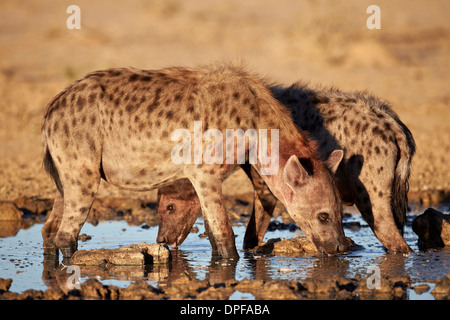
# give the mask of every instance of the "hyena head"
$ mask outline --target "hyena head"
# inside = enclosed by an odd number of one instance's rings
[[[167,244],[173,247],[177,247],[185,240],[201,211],[201,207],[200,202],[191,183],[188,179],[181,179],[170,185],[158,189],[158,208],[157,210],[159,222],[159,226],[157,238],[157,242]]]
[[[335,150],[324,163],[309,159],[300,159],[295,156],[291,156],[287,162],[283,170],[283,179],[286,184],[288,189],[285,193],[285,206],[291,216],[305,234],[314,244],[321,253],[332,254],[348,251],[348,246],[342,226],[342,206],[339,194],[332,175],[336,171],[343,156],[343,150]]]

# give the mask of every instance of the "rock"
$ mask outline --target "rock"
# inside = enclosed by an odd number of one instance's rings
[[[419,284],[421,285],[417,285],[413,287],[414,291],[418,294],[421,294],[428,291],[430,288],[430,286],[426,284]]]
[[[450,273],[437,282],[435,287],[431,292],[432,294],[436,296],[437,299],[449,299],[450,297]]]
[[[263,280],[256,280],[242,279],[235,287],[235,289],[241,292],[251,292],[249,293],[256,292],[261,292],[264,282]]]
[[[338,289],[335,281],[322,280],[314,278],[310,278],[306,279],[301,282],[301,286],[311,293],[316,293],[323,294],[338,291]]]
[[[0,278],[0,291],[9,291],[10,285],[11,287],[12,279],[4,279]]]
[[[161,292],[150,285],[145,281],[141,280],[135,282],[131,284],[126,288],[120,290],[120,299],[125,300],[129,300],[156,299],[161,298],[157,295]]]
[[[198,293],[195,298],[197,300],[228,300],[230,296],[234,290],[235,289],[231,287],[227,287],[224,283],[217,283],[213,285],[209,285],[205,288],[200,288],[200,290],[198,290]]]
[[[198,233],[199,232],[199,228],[197,226],[193,226],[190,231],[190,233]]]
[[[347,222],[343,223],[343,228],[345,228],[353,230],[357,230],[361,228],[361,226],[360,222],[356,221],[352,221],[354,222]]]
[[[44,296],[44,292],[42,291],[31,289],[29,289],[20,294],[19,293],[18,299],[21,300],[42,300]]]
[[[435,190],[410,191],[408,194],[408,200],[414,203],[418,203],[423,207],[433,206],[434,205],[438,205],[444,202],[450,198],[450,192],[442,189]]]
[[[335,299],[338,300],[349,300],[354,298],[352,292],[345,290],[341,290],[336,294]]]
[[[41,214],[45,214],[52,209],[53,203],[54,201],[50,199],[45,199],[33,198],[35,197],[30,198],[25,196],[20,196],[22,197],[17,198],[13,201],[14,203],[22,212],[30,214],[35,214],[39,215]]]
[[[413,222],[412,227],[413,231],[419,236],[419,247],[422,249],[426,249],[436,247],[443,247],[450,244],[450,216],[432,208],[428,208],[423,214],[416,217]]]
[[[314,245],[304,237],[297,237],[292,239],[286,239],[282,238],[270,239],[266,242],[257,247],[253,251],[257,254],[266,254],[285,255],[311,253],[318,253],[318,252]]]
[[[337,276],[334,281],[336,285],[336,288],[340,290],[341,291],[346,291],[352,293],[357,287],[357,280],[353,278],[346,278],[342,276]]]
[[[65,297],[65,293],[57,286],[56,287],[52,287],[48,289],[44,292],[44,296],[43,299],[46,300],[61,300]]]
[[[100,205],[100,206],[113,208],[117,209],[128,210],[131,212],[139,212],[143,207],[144,209],[144,205],[143,201],[137,199],[127,198],[106,197],[101,199],[96,199],[96,205]]]
[[[112,286],[108,286],[101,284],[98,280],[94,279],[89,279],[82,283],[80,291],[82,296],[84,300],[90,299],[105,300],[114,300],[118,299],[119,288]]]
[[[88,240],[91,240],[92,238],[91,236],[83,233],[84,234],[79,235],[78,238],[79,241],[83,241],[84,242]]]
[[[259,292],[253,292],[253,295],[258,299],[286,300],[295,300],[299,299],[299,294],[292,289],[294,288],[290,282],[285,280],[275,281],[271,280],[266,282],[263,286]]]
[[[139,265],[150,264],[167,263],[170,258],[170,252],[167,246],[156,244],[141,243],[124,246],[116,249],[102,249],[82,250],[76,251],[70,260],[71,264],[80,265],[102,265],[110,263],[116,265]]]
[[[87,221],[96,221],[114,219],[112,218],[120,217],[127,221],[130,224],[135,225],[139,225],[145,222],[147,225],[154,226],[158,224],[157,214],[155,209],[156,205],[154,206],[150,203],[146,203],[145,201],[136,199],[128,198],[107,197],[105,198],[97,198],[94,202]]]
[[[400,299],[405,300],[407,296],[407,290],[409,287],[409,280],[408,278],[408,282],[400,281],[395,281],[397,282],[392,281],[393,283],[393,291],[394,299]]]
[[[24,223],[23,220],[4,220],[0,222],[0,238],[3,238],[15,236],[22,227]]]
[[[168,286],[163,288],[165,294],[169,295],[170,299],[184,299],[187,297],[195,297],[199,293],[200,293],[209,287],[209,282],[206,280],[191,280],[183,276],[184,280],[180,281],[173,282]]]
[[[393,288],[393,293],[394,299],[399,300],[405,300],[406,298],[406,290],[402,287],[398,286]]]
[[[7,220],[9,221],[22,220],[22,218],[23,212],[19,210],[17,206],[12,202],[8,201],[4,201],[0,202],[0,220]]]
[[[255,254],[271,254],[283,256],[284,255],[312,254],[320,253],[317,249],[314,244],[305,237],[299,237],[301,236],[291,239],[287,239],[281,238],[271,239],[252,250]],[[353,247],[357,246],[350,238],[346,237],[346,239],[350,247]]]
[[[358,296],[360,300],[388,300],[397,299],[405,300],[407,297],[407,290],[410,285],[410,279],[408,275],[396,277],[381,276],[378,280],[373,274],[366,278],[362,278],[359,276],[356,283],[356,287],[355,292]]]

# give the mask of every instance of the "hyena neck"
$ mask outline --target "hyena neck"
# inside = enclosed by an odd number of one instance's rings
[[[286,205],[289,200],[289,195],[291,194],[291,190],[285,181],[283,173],[287,162],[291,156],[296,156],[303,163],[308,163],[312,166],[316,166],[319,158],[315,143],[308,137],[306,137],[299,134],[291,137],[290,141],[280,137],[279,156],[279,168],[276,173],[269,175],[260,175],[274,195]]]

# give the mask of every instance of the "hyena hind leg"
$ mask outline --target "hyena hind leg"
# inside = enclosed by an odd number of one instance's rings
[[[93,174],[94,170],[89,170],[89,175],[79,177],[76,183],[64,188],[64,207],[61,222],[54,240],[55,245],[61,250],[64,258],[70,258],[77,249],[78,235],[87,218],[98,190],[100,179],[100,173],[96,174]]]
[[[254,187],[254,201],[251,215],[247,225],[246,231],[244,236],[243,249],[252,249],[262,243],[263,239],[277,203],[277,200],[254,167],[247,164],[242,167],[252,182]]]
[[[391,209],[391,205],[388,199],[381,199],[377,197],[369,192],[371,201],[364,197],[357,197],[356,204],[363,217],[369,225],[378,239],[389,252],[407,253],[412,251],[401,234],[395,222],[393,213]]]
[[[61,193],[57,190],[54,204],[52,210],[47,219],[41,231],[43,239],[43,243],[44,255],[53,256],[58,256],[58,249],[54,241],[56,235],[60,225],[63,213],[64,207],[64,201]]]

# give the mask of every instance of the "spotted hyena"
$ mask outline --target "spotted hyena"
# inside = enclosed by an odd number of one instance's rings
[[[318,142],[321,157],[325,159],[333,150],[344,149],[345,156],[335,175],[342,199],[349,204],[355,203],[362,215],[383,245],[390,251],[408,252],[410,249],[402,237],[407,205],[407,195],[411,161],[415,151],[415,143],[411,133],[385,101],[362,92],[343,92],[336,89],[314,90],[303,84],[295,84],[286,88],[278,86],[271,88],[277,99],[290,109],[295,122],[298,127],[310,133]],[[160,221],[157,241],[177,246],[185,239],[189,230],[184,223],[182,230],[174,221],[183,219],[193,224],[201,209],[193,200],[195,192],[186,180],[181,188],[172,185],[172,192],[168,192],[164,189],[159,190],[158,216]],[[277,201],[256,171],[248,167],[244,169],[253,183],[255,191],[255,200],[253,210],[244,239],[244,248],[252,248],[262,241]],[[186,193],[190,193],[189,208],[183,204]]]
[[[222,180],[238,166],[237,162],[175,164],[172,158],[174,149],[179,143],[171,139],[174,130],[182,128],[193,134],[196,121],[201,121],[203,130],[214,128],[224,133],[228,129],[276,130],[281,142],[278,152],[278,172],[262,177],[273,193],[284,204],[291,216],[318,248],[328,253],[342,252],[348,249],[341,224],[342,208],[338,192],[332,176],[343,156],[342,150],[333,151],[325,162],[320,160],[314,142],[297,130],[287,109],[274,98],[272,93],[258,76],[246,72],[241,68],[228,65],[211,65],[197,68],[176,67],[159,70],[114,69],[94,72],[75,82],[55,97],[50,103],[43,122],[42,131],[44,146],[44,166],[54,180],[58,190],[53,210],[42,230],[45,254],[55,255],[60,249],[65,257],[70,257],[77,248],[77,236],[85,221],[97,192],[101,178],[114,185],[127,189],[141,191],[162,187],[183,178],[189,179],[198,195],[203,215],[209,226],[215,246],[222,257],[238,257],[233,232],[222,202]],[[271,164],[264,163],[259,161],[251,165],[260,173]],[[203,151],[209,146],[205,141],[199,140]],[[245,143],[246,158],[250,155],[249,144]],[[222,145],[223,149],[234,147],[234,137],[230,145]],[[227,150],[221,150],[224,158]]]

